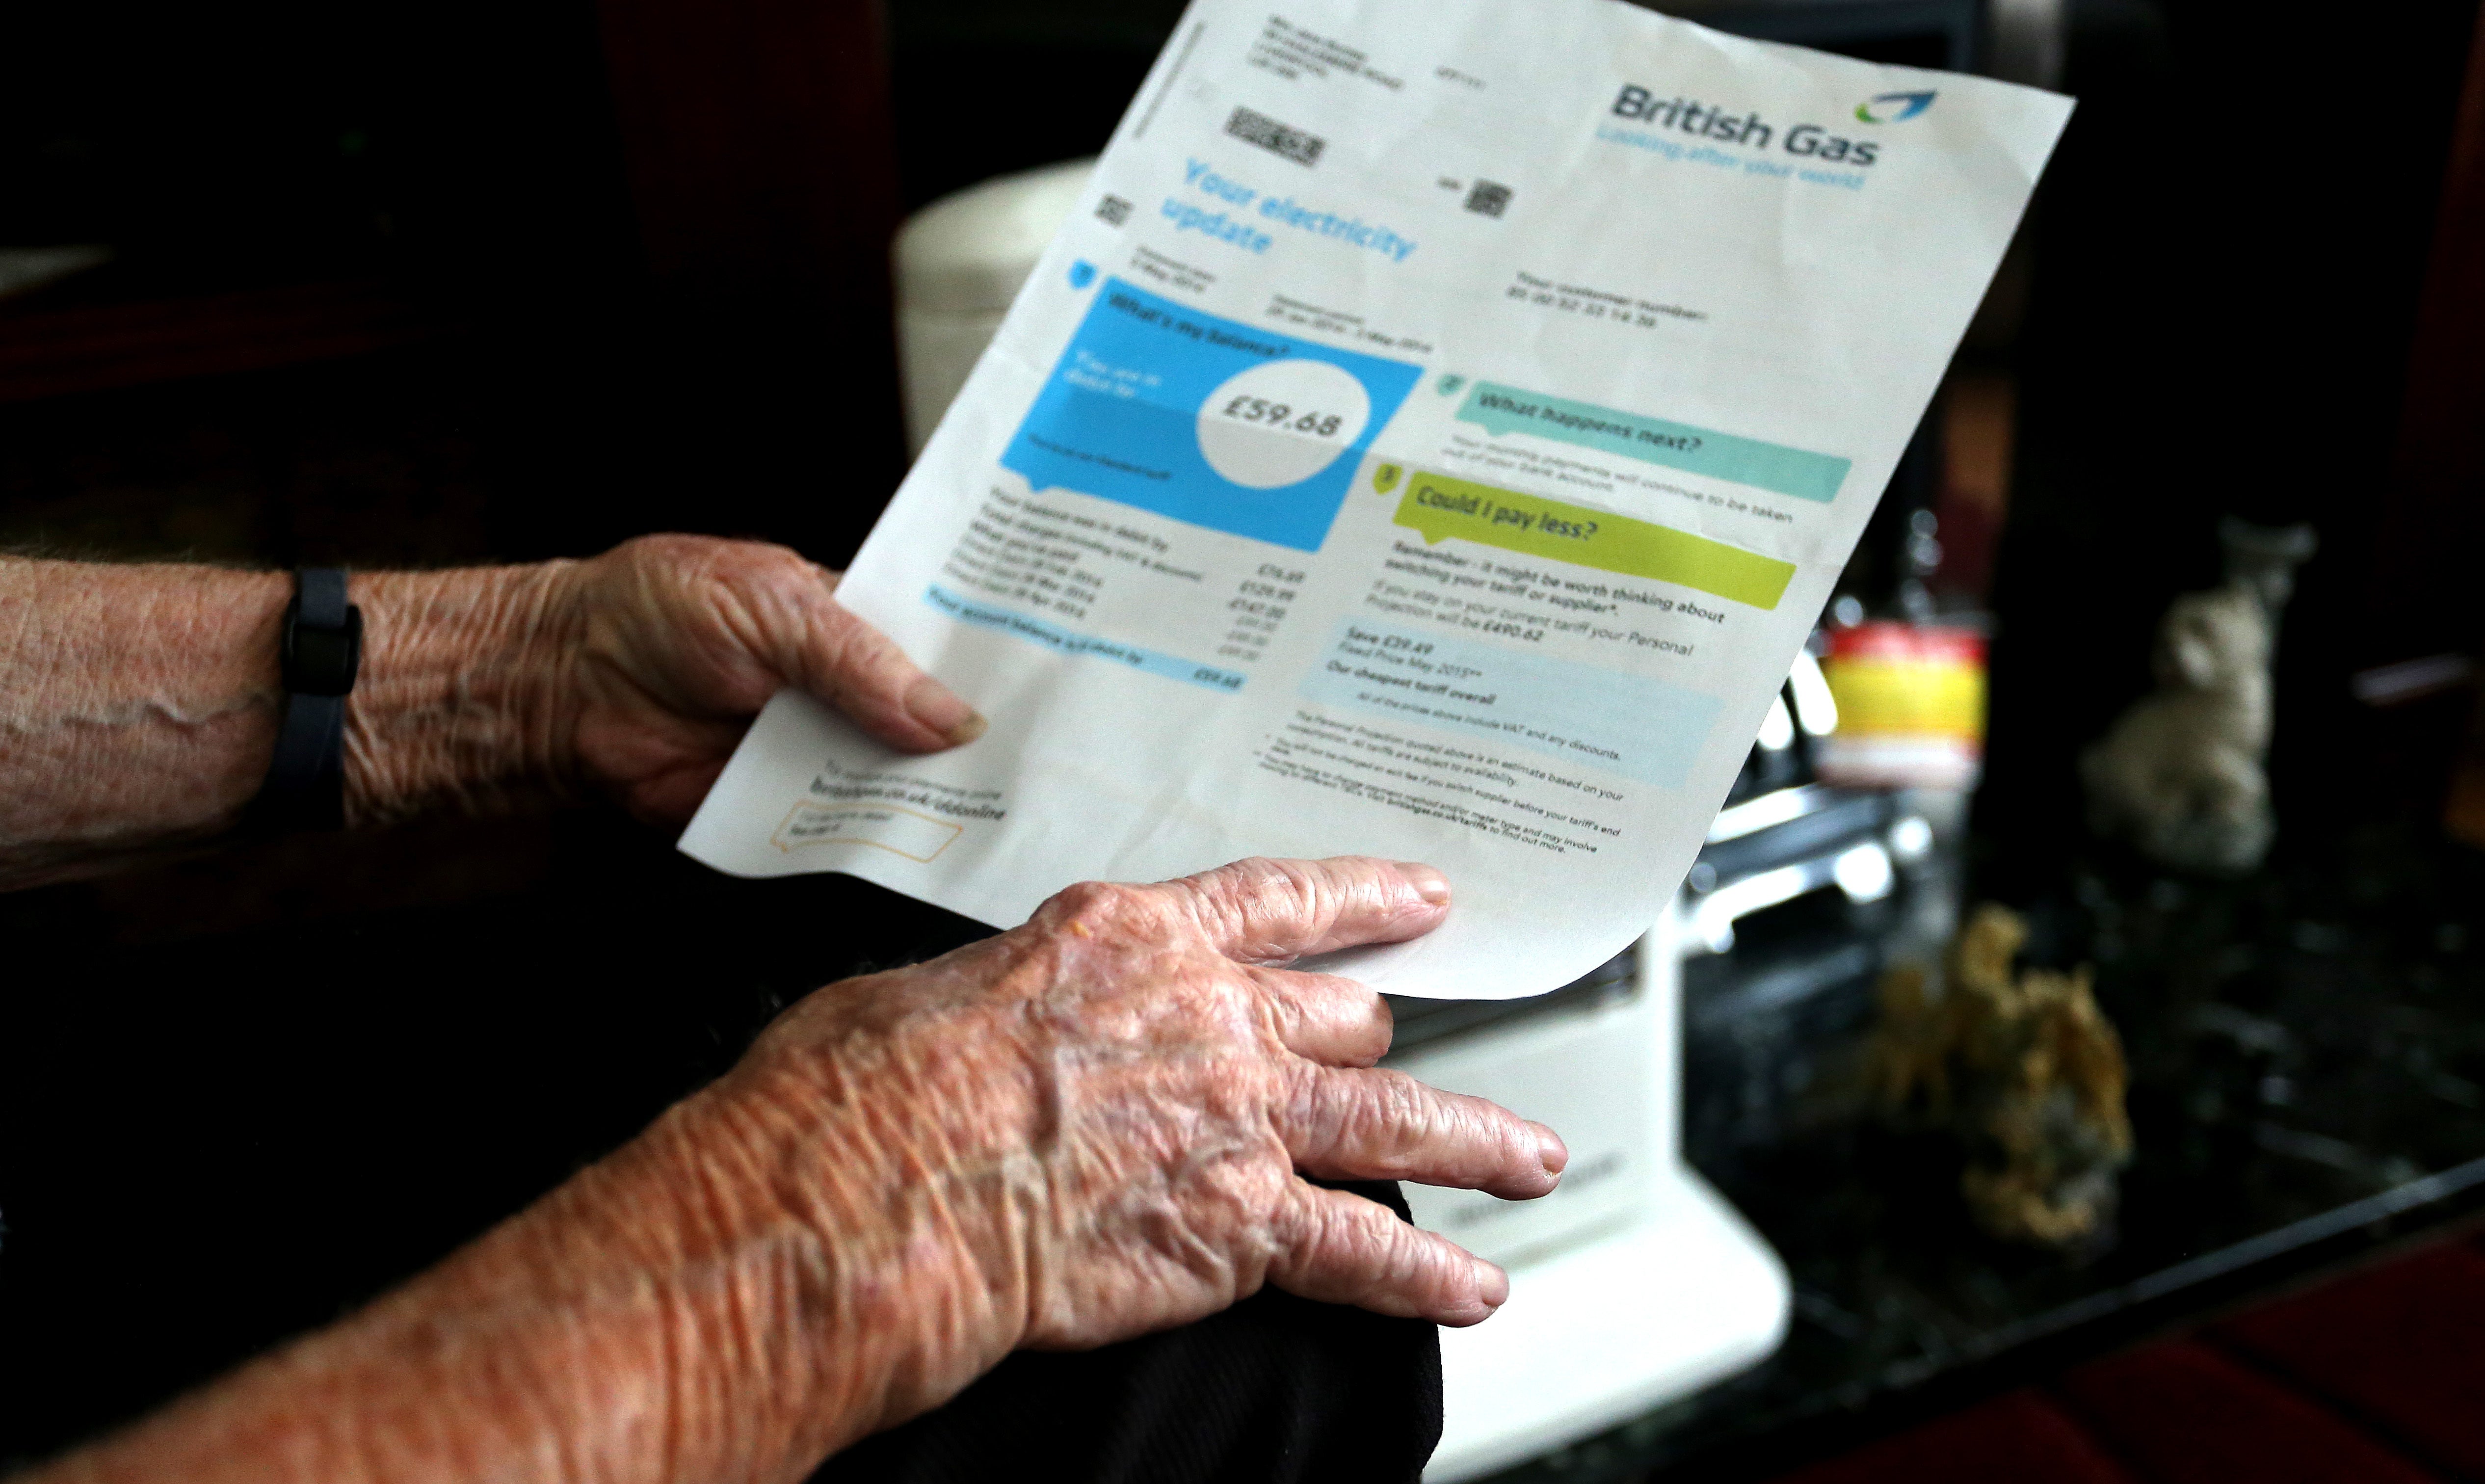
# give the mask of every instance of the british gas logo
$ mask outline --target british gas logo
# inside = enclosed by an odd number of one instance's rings
[[[1936,91],[1928,90],[1920,92],[1894,92],[1876,96],[1857,105],[1853,114],[1858,121],[1877,124],[1903,122],[1921,115],[1930,107],[1936,96]]]
[[[1636,84],[1625,84],[1608,111],[1612,116],[1722,144],[1765,151],[1775,142],[1785,153],[1808,156],[1817,163],[1837,162],[1857,168],[1874,164],[1881,142],[1851,140],[1831,133],[1819,124],[1800,123],[1781,130],[1750,108],[1736,117],[1728,105],[1709,104],[1684,96],[1661,96],[1655,90]],[[1600,126],[1598,137],[1664,152],[1681,149],[1676,142],[1653,138],[1648,133]]]

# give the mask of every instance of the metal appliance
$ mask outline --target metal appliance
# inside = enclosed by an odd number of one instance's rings
[[[1484,1096],[1562,1131],[1572,1160],[1561,1190],[1538,1202],[1508,1202],[1476,1193],[1408,1188],[1415,1219],[1512,1271],[1512,1301],[1486,1326],[1443,1333],[1445,1433],[1426,1478],[1441,1484],[1481,1476],[1581,1438],[1745,1367],[1772,1352],[1785,1331],[1790,1289],[1776,1256],[1699,1173],[1685,1150],[1711,1159],[1770,1135],[1800,1107],[1823,1043],[1869,1017],[1884,928],[1931,845],[1931,828],[1896,795],[1835,789],[1812,780],[1808,744],[1836,726],[1827,689],[1810,656],[1801,657],[1683,888],[1640,943],[1578,982],[1536,999],[1507,1002],[1396,1001],[1398,1039],[1386,1063],[1449,1089]]]

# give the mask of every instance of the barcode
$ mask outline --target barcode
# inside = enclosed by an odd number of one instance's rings
[[[1465,210],[1495,217],[1502,216],[1513,193],[1510,186],[1480,179],[1475,181],[1464,203]]]
[[[1307,166],[1315,165],[1325,147],[1325,140],[1288,125],[1245,107],[1237,107],[1224,127],[1227,133]]]
[[[1111,226],[1119,227],[1125,223],[1132,208],[1132,203],[1125,199],[1106,194],[1099,202],[1095,212],[1096,216]]]

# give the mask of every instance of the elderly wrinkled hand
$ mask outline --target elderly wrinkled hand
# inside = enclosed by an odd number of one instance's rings
[[[353,573],[348,596],[364,613],[363,668],[344,710],[343,817],[358,826],[384,824],[445,809],[485,812],[581,787],[612,796],[643,818],[676,824],[691,816],[759,708],[781,687],[804,689],[894,748],[923,754],[973,740],[984,719],[831,595],[838,577],[783,547],[682,535],[638,538],[591,560],[431,571]],[[0,614],[15,620],[26,641],[0,658],[0,890],[86,875],[221,836],[238,824],[266,772],[285,706],[279,635],[292,583],[282,574],[178,565],[106,565],[0,558]]]
[[[1072,887],[1017,929],[922,965],[827,986],[780,1016],[727,1076],[675,1107],[642,1135],[434,1269],[346,1321],[273,1354],[118,1437],[61,1460],[43,1481],[452,1479],[795,1480],[845,1444],[938,1406],[1016,1348],[1093,1346],[1203,1317],[1270,1283],[1309,1297],[1458,1325],[1487,1318],[1508,1294],[1502,1272],[1367,1200],[1304,1177],[1395,1177],[1533,1197],[1554,1188],[1568,1155],[1551,1132],[1484,1101],[1446,1094],[1373,1065],[1390,1040],[1385,1003],[1350,980],[1287,968],[1298,955],[1427,933],[1446,915],[1447,888],[1431,868],[1350,857],[1323,862],[1248,861],[1164,885]]]
[[[883,635],[832,599],[839,575],[778,545],[684,536],[642,537],[560,571],[558,598],[570,634],[557,722],[577,768],[643,817],[676,823],[693,813],[754,714],[777,689],[792,685],[834,705],[880,740],[910,753],[931,752],[971,741],[985,730],[984,719]]]
[[[736,1168],[758,1172],[821,1248],[823,1266],[889,1274],[862,1323],[912,1336],[914,1384],[886,1398],[875,1427],[935,1405],[1014,1347],[1086,1347],[1200,1318],[1271,1282],[1303,1296],[1459,1326],[1487,1318],[1508,1295],[1502,1271],[1367,1199],[1303,1178],[1400,1178],[1531,1198],[1553,1189],[1568,1154],[1552,1132],[1487,1102],[1438,1091],[1374,1065],[1391,1039],[1386,1003],[1352,980],[1284,968],[1298,955],[1420,936],[1445,917],[1448,888],[1432,868],[1353,858],[1318,862],[1248,861],[1161,886],[1079,885],[1051,899],[1024,926],[934,961],[825,988],[783,1016],[708,1097],[741,1128]]]

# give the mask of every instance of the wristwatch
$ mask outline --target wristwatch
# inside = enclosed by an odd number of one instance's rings
[[[295,593],[285,614],[282,628],[282,676],[287,699],[269,771],[252,810],[261,824],[277,830],[330,831],[341,829],[345,702],[359,673],[363,635],[361,611],[347,602],[347,574],[342,568],[304,568],[297,571]]]

